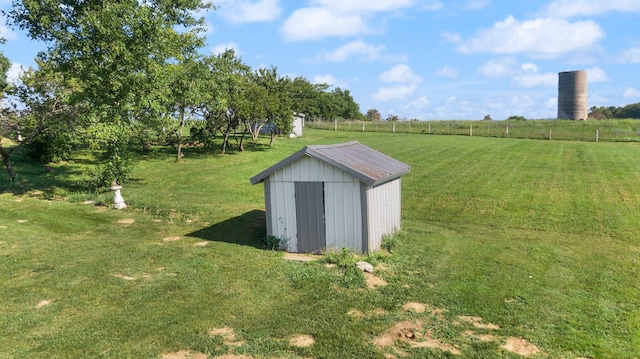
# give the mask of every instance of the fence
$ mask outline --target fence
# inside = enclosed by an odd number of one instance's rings
[[[310,121],[305,123],[306,127],[338,131],[379,132],[394,133],[410,133],[440,135],[453,135],[551,140],[561,140],[599,142],[640,142],[640,120],[603,120],[581,121],[559,120],[531,120],[514,122],[508,121],[407,121],[392,122],[382,121],[377,122],[337,120],[333,121]]]

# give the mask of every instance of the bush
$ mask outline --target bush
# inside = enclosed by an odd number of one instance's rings
[[[72,152],[80,143],[78,136],[72,131],[66,133],[55,135],[45,134],[38,136],[25,145],[25,154],[30,158],[40,163],[47,164],[45,163],[56,162],[67,160],[71,157]]]

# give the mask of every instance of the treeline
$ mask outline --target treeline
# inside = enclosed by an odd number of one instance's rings
[[[224,154],[230,147],[242,152],[247,138],[257,141],[262,129],[270,133],[271,144],[278,133],[289,134],[294,113],[302,113],[309,119],[362,119],[359,107],[348,90],[333,89],[327,84],[314,84],[303,77],[290,78],[279,74],[276,67],[253,69],[231,50],[215,55],[202,56],[204,19],[193,16],[214,7],[208,2],[199,0],[177,1],[171,0],[125,1],[101,1],[65,2],[63,7],[56,2],[13,1],[12,10],[6,13],[9,25],[26,31],[32,39],[46,43],[46,50],[36,55],[37,68],[28,69],[17,84],[7,85],[6,78],[9,62],[4,55],[0,56],[1,86],[5,103],[14,103],[13,107],[5,108],[0,120],[0,137],[12,140],[0,142],[0,155],[11,179],[17,178],[11,162],[11,154],[23,147],[31,157],[44,163],[68,158],[79,144],[87,144],[100,153],[100,164],[89,174],[88,187],[103,187],[126,180],[136,155],[128,149],[133,142],[144,152],[155,142],[164,143],[169,136],[176,149],[176,160],[180,160],[187,126],[193,137],[206,146]]]
[[[619,107],[612,106],[604,107],[598,107],[594,106],[590,108],[589,119],[640,119],[640,103],[635,103]]]

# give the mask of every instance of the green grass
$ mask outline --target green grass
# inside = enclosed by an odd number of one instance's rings
[[[230,352],[269,358],[380,358],[393,350],[375,347],[374,340],[398,322],[422,320],[432,336],[457,347],[465,357],[520,357],[499,348],[508,337],[522,337],[542,350],[536,357],[565,358],[635,358],[640,351],[640,200],[640,146],[633,143],[595,143],[472,137],[314,130],[307,128],[303,139],[278,140],[273,148],[260,145],[250,151],[223,156],[208,154],[197,148],[187,148],[184,160],[176,164],[171,151],[157,149],[135,167],[132,181],[121,191],[129,207],[122,211],[76,203],[87,198],[107,203],[110,195],[76,194],[74,185],[88,160],[82,157],[56,166],[55,176],[17,157],[18,184],[3,184],[0,202],[0,358],[86,358],[159,357],[161,353],[189,350],[214,356]],[[262,186],[251,186],[248,178],[308,144],[336,143],[355,139],[411,165],[413,170],[403,178],[403,233],[394,245],[393,254],[380,257],[388,269],[377,273],[390,284],[375,290],[350,289],[340,268],[283,261],[281,252],[263,250],[264,214]],[[409,301],[447,310],[439,316],[402,311],[401,306]],[[448,355],[439,349],[414,348],[396,342],[412,359]],[[479,316],[501,329],[483,331],[459,320],[460,315]],[[309,348],[290,347],[287,339],[296,334],[311,334],[317,342]],[[207,332],[224,327],[234,328],[239,348]],[[485,342],[463,335],[466,330],[494,334],[496,341]],[[346,314],[352,308],[368,314],[382,308],[382,314],[353,317]],[[36,308],[42,300],[51,300],[51,304]],[[123,219],[135,219],[132,224],[117,223]],[[69,197],[75,202],[54,200]]]

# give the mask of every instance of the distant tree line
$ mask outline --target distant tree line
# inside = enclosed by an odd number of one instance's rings
[[[5,13],[9,25],[25,30],[32,39],[46,43],[46,49],[36,56],[37,67],[26,70],[17,84],[7,85],[6,76],[10,61],[0,53],[0,85],[6,105],[0,120],[0,155],[11,179],[17,178],[11,162],[11,154],[22,147],[35,159],[45,163],[68,158],[79,144],[86,144],[101,153],[100,163],[90,174],[89,186],[100,187],[126,180],[136,156],[129,146],[135,142],[143,152],[149,150],[153,143],[171,143],[176,149],[176,161],[182,158],[186,127],[190,130],[191,138],[224,154],[230,147],[243,152],[246,138],[257,141],[261,131],[270,133],[270,144],[280,132],[289,133],[294,113],[303,113],[307,119],[364,119],[349,90],[331,89],[328,84],[314,84],[303,77],[290,78],[279,74],[276,67],[252,69],[231,49],[220,54],[203,56],[199,51],[204,45],[204,20],[193,15],[214,7],[204,0],[90,1],[14,1],[12,10]]]
[[[640,119],[640,103],[635,103],[619,107],[614,106],[602,107],[598,107],[594,106],[590,108],[589,119]]]

